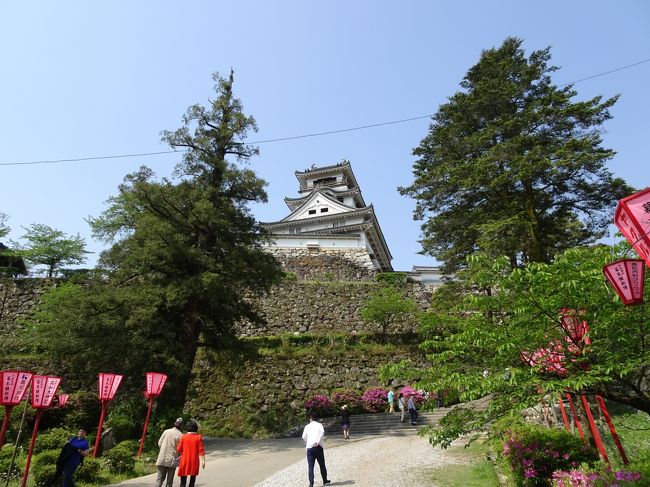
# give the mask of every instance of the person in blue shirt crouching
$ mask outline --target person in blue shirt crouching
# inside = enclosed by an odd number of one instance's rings
[[[74,487],[73,476],[79,465],[83,462],[83,458],[90,454],[90,447],[88,442],[86,439],[86,432],[84,429],[80,429],[77,434],[68,441],[68,448],[67,457],[64,461],[62,470],[63,476],[63,487]]]

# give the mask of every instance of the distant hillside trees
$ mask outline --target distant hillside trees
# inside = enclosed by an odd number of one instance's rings
[[[183,159],[176,165],[175,179],[157,179],[151,169],[145,167],[127,176],[101,216],[90,221],[95,235],[112,245],[100,256],[98,278],[82,284],[71,283],[51,291],[32,322],[33,337],[39,349],[48,355],[70,363],[74,370],[92,375],[102,369],[125,373],[138,378],[148,369],[171,373],[165,398],[174,406],[182,407],[198,346],[215,347],[229,334],[234,323],[244,318],[254,322],[260,319],[242,295],[263,292],[282,275],[277,261],[260,247],[265,238],[248,207],[249,203],[266,201],[265,184],[253,171],[235,163],[246,161],[259,151],[245,142],[248,132],[256,129],[254,118],[244,115],[242,104],[233,94],[233,72],[227,78],[214,74],[216,97],[207,108],[196,104],[187,109],[180,129],[162,132],[162,140],[178,150]]]
[[[441,261],[445,271],[452,272],[465,266],[466,257],[479,250],[495,257],[507,255],[512,268],[527,262],[549,262],[557,253],[575,246],[594,242],[606,233],[616,200],[632,192],[622,179],[613,177],[604,164],[614,156],[614,151],[601,147],[600,126],[611,117],[610,110],[618,96],[603,100],[600,96],[578,102],[572,85],[560,86],[553,84],[550,74],[559,69],[550,65],[550,48],[534,51],[526,58],[521,39],[507,38],[500,47],[483,51],[477,64],[470,68],[460,84],[462,90],[452,95],[433,116],[429,132],[413,152],[417,159],[413,167],[414,180],[410,185],[400,188],[400,192],[417,200],[414,218],[422,221],[422,251]]]

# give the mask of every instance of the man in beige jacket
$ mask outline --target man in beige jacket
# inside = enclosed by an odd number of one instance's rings
[[[158,471],[155,487],[161,487],[166,478],[166,487],[172,487],[175,471],[178,464],[179,455],[176,449],[182,436],[181,428],[183,427],[183,418],[178,418],[175,422],[173,428],[168,429],[163,432],[158,442],[160,450],[156,463]]]

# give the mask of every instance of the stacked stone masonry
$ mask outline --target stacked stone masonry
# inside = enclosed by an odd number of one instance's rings
[[[286,272],[294,273],[299,280],[320,280],[324,279],[337,280],[371,280],[376,273],[376,271],[366,249],[357,248],[341,249],[329,249],[285,248],[272,247],[265,249],[278,259]]]
[[[366,305],[372,294],[381,287],[378,283],[370,281],[334,281],[330,282],[285,280],[282,284],[275,286],[265,295],[250,297],[267,323],[261,326],[248,323],[240,323],[237,328],[237,333],[242,336],[269,336],[287,332],[294,333],[319,333],[338,332],[355,334],[361,332],[380,332],[379,326],[364,323],[360,316],[360,310]],[[433,289],[416,283],[401,286],[404,296],[416,302],[422,310],[426,309],[429,305]],[[414,332],[418,323],[413,315],[403,321],[390,327],[387,331],[391,333]]]
[[[330,395],[331,391],[338,388],[344,388],[362,391],[371,387],[383,386],[377,378],[377,368],[383,364],[394,363],[407,359],[412,361],[417,366],[424,367],[426,363],[423,355],[419,354],[414,355],[401,351],[394,354],[368,354],[351,353],[348,357],[344,354],[285,359],[276,356],[262,357],[255,359],[244,359],[240,362],[235,363],[222,356],[202,355],[195,364],[195,379],[188,397],[190,409],[197,414],[199,418],[210,420],[212,414],[227,415],[231,409],[240,407],[239,403],[255,403],[255,408],[260,412],[272,410],[288,410],[302,415],[305,400],[319,394]],[[209,402],[202,397],[201,388],[208,383],[218,385],[213,390]]]
[[[48,289],[56,284],[56,281],[51,279],[3,279],[0,283],[0,327],[3,345],[7,346],[20,328],[20,319],[26,317],[33,311],[41,296]]]

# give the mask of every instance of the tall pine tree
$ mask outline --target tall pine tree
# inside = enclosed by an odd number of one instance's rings
[[[256,129],[254,118],[244,116],[241,102],[233,96],[233,72],[226,78],[214,75],[217,96],[208,108],[198,105],[191,106],[183,118],[183,126],[177,130],[161,132],[163,140],[173,147],[184,149],[183,159],[176,167],[176,180],[156,179],[150,169],[144,168],[127,176],[104,213],[91,221],[95,235],[113,244],[100,258],[101,277],[91,284],[63,286],[47,297],[34,325],[40,347],[51,355],[63,358],[74,352],[77,373],[96,372],[101,366],[139,378],[146,369],[169,371],[172,391],[165,396],[177,406],[182,406],[198,346],[216,346],[222,336],[231,334],[234,323],[241,319],[260,320],[254,310],[243,298],[246,293],[265,291],[282,274],[277,261],[261,248],[265,236],[247,207],[248,203],[266,201],[265,183],[251,170],[238,165],[257,153],[257,149],[245,143],[247,132]],[[79,355],[88,356],[88,364]]]
[[[453,271],[464,265],[467,256],[478,250],[497,256],[507,255],[513,267],[528,262],[548,262],[558,252],[577,245],[591,243],[605,235],[617,200],[633,191],[620,179],[614,178],[604,164],[614,156],[613,150],[602,148],[600,126],[611,117],[609,110],[617,100],[617,96],[604,100],[600,96],[584,101],[575,101],[577,93],[571,85],[560,87],[552,83],[551,74],[558,69],[550,65],[550,48],[532,52],[529,57],[525,56],[521,39],[508,37],[500,47],[483,51],[478,63],[469,70],[460,85],[462,90],[454,94],[433,117],[429,132],[413,152],[417,159],[413,167],[414,181],[410,186],[400,188],[400,192],[416,199],[415,219],[425,220],[422,226],[422,252],[440,259],[447,271]]]

